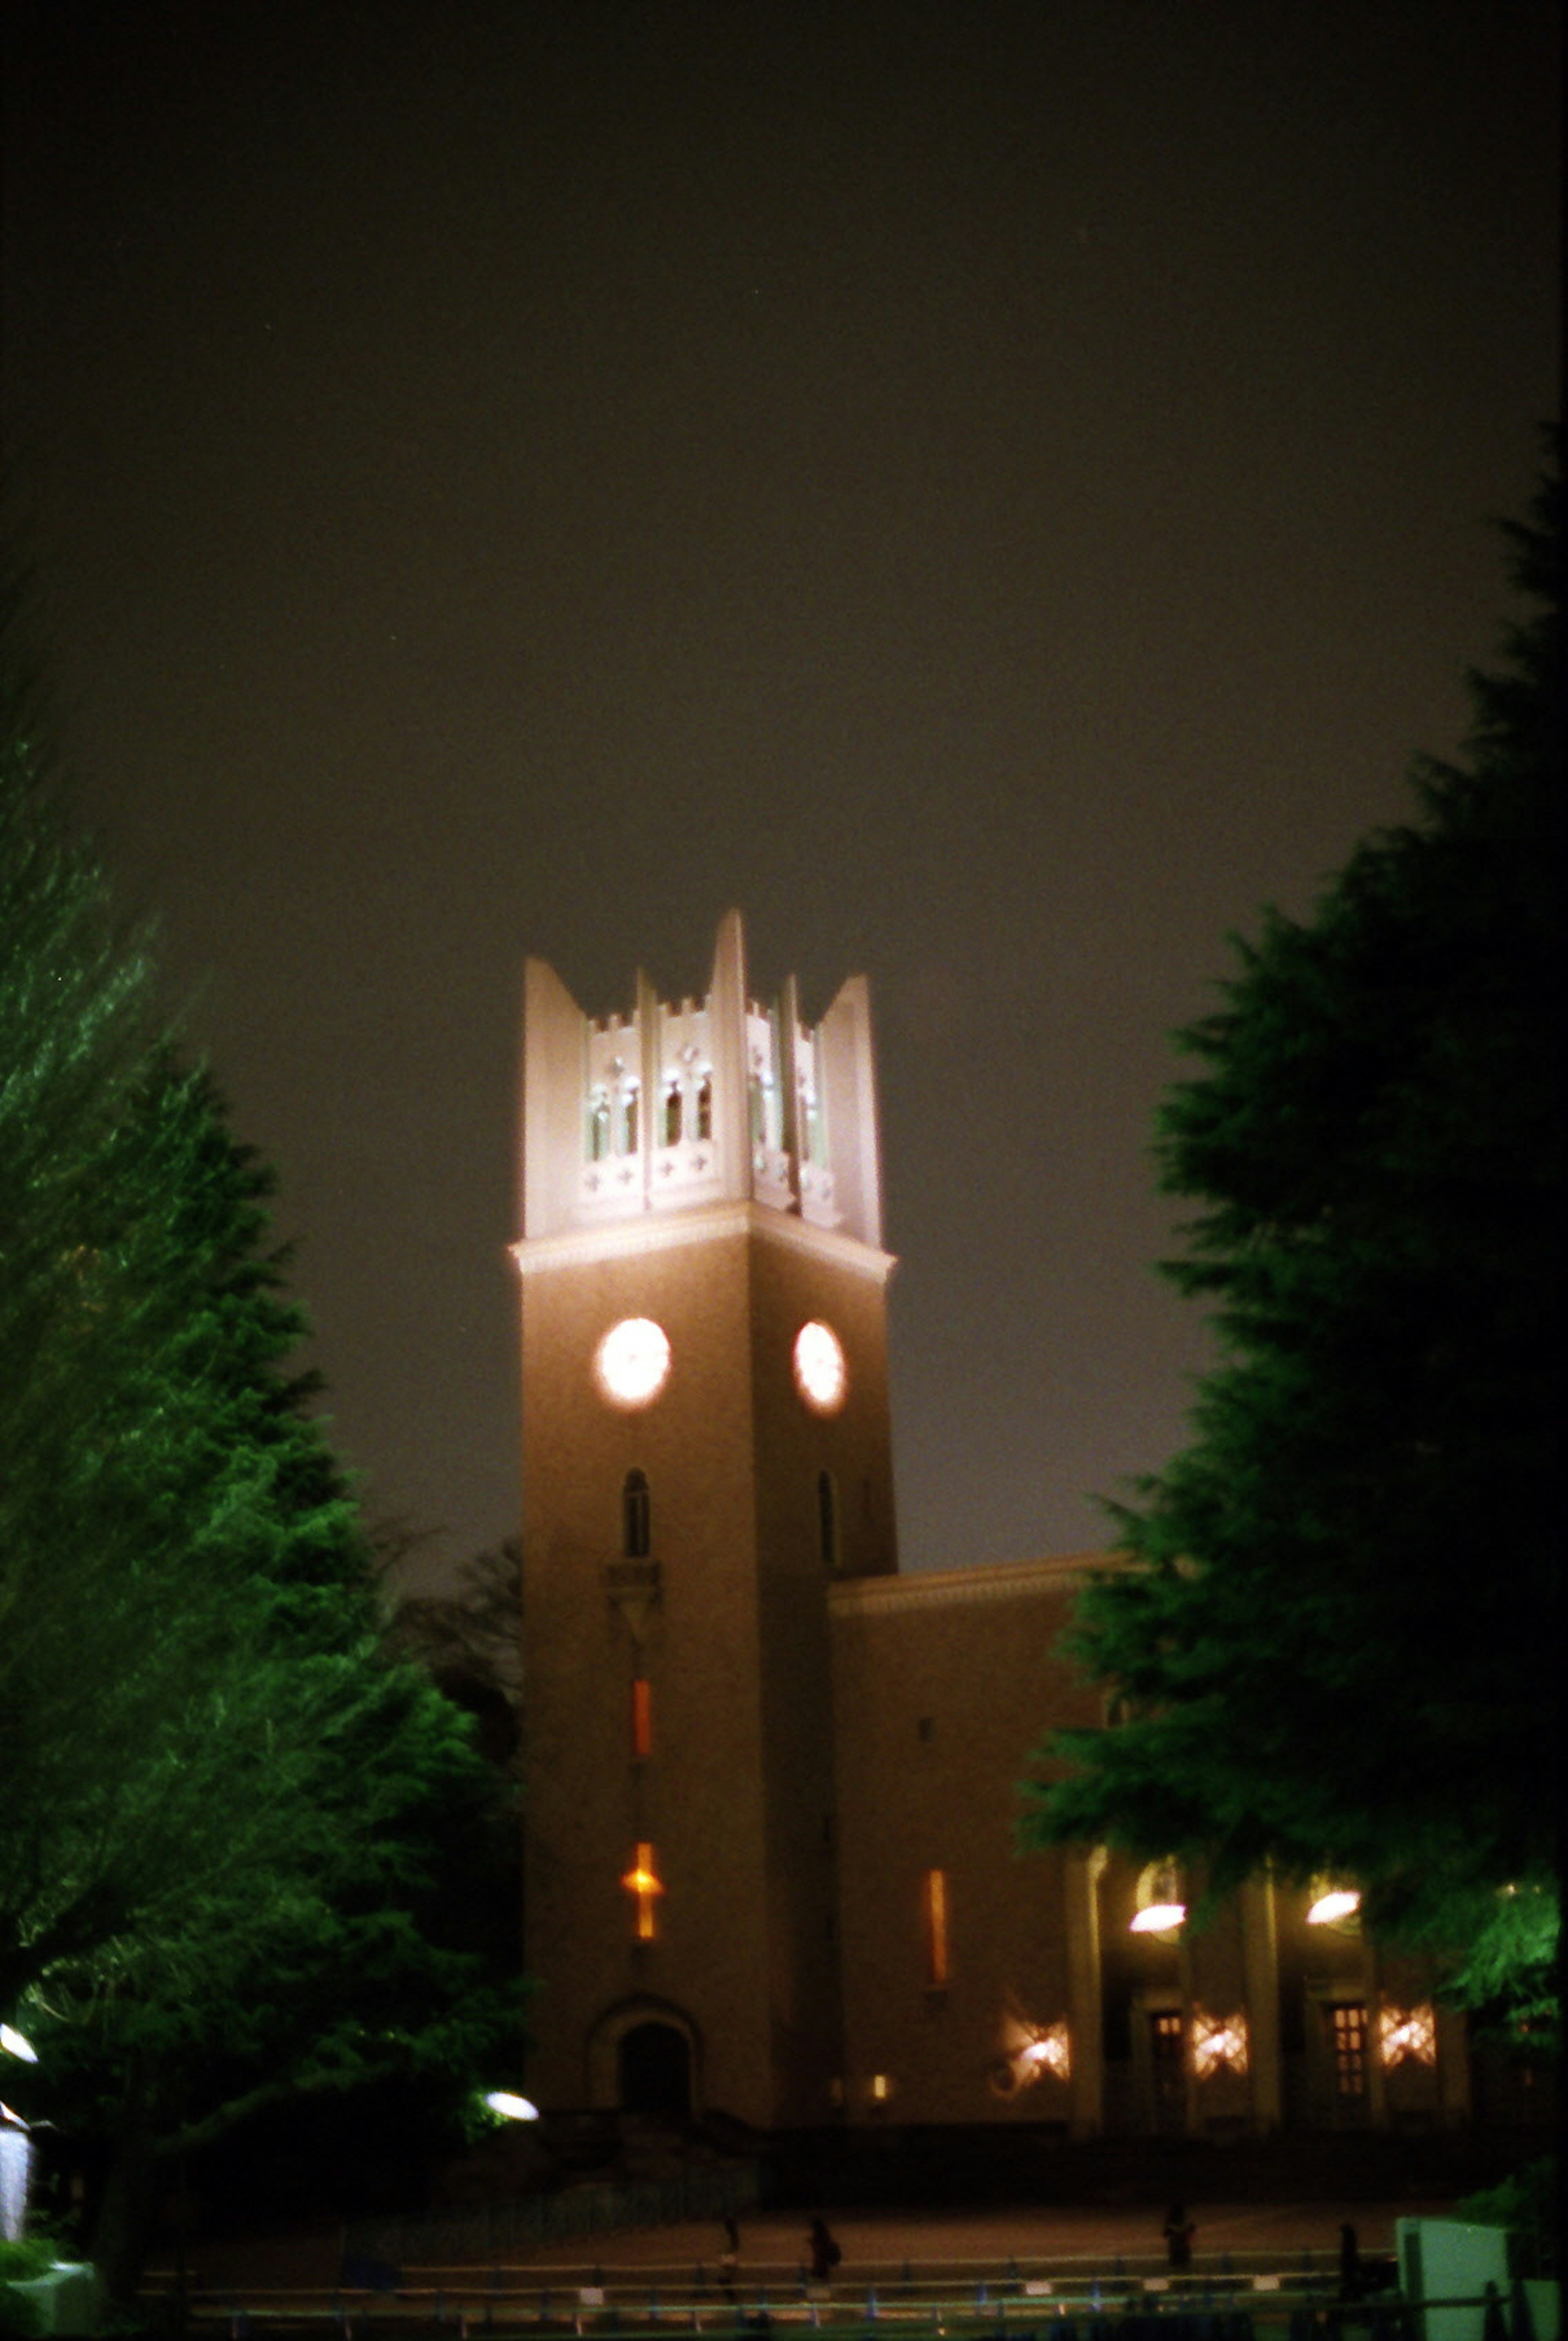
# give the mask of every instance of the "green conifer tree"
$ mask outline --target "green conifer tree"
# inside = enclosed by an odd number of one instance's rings
[[[151,2202],[171,2161],[281,2095],[424,2069],[471,2086],[518,2025],[519,1977],[501,1974],[464,1930],[454,1848],[481,1856],[494,1797],[468,1723],[423,1672],[385,1650],[374,1553],[291,1359],[304,1328],[267,1231],[271,1172],[231,1135],[214,1083],[155,1034],[149,959],[115,932],[100,872],[71,834],[25,724],[15,721],[0,765],[0,2011],[33,2039],[40,2062],[8,2079],[8,2096],[96,2153],[108,2170],[93,2248],[121,2294],[135,2282]]]
[[[1327,1869],[1362,1881],[1373,1923],[1453,1951],[1468,1994],[1544,2007],[1556,1928],[1561,1640],[1556,1422],[1563,1145],[1558,1074],[1563,758],[1561,485],[1542,488],[1530,526],[1510,530],[1517,578],[1535,609],[1510,635],[1505,670],[1473,678],[1475,720],[1463,762],[1416,764],[1417,819],[1364,842],[1303,924],[1270,911],[1213,1014],[1179,1038],[1201,1069],[1167,1093],[1156,1131],[1163,1188],[1197,1205],[1170,1278],[1210,1310],[1218,1360],[1200,1384],[1190,1446],[1112,1511],[1128,1565],[1100,1574],[1081,1597],[1070,1644],[1088,1672],[1119,1690],[1121,1728],[1057,1735],[1027,1791],[1030,1839],[1091,1838],[1200,1860],[1221,1888],[1270,1863],[1298,1877]]]

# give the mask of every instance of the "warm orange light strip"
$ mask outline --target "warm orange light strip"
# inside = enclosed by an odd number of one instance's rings
[[[635,1898],[636,1905],[635,1938],[646,1942],[655,1937],[655,1899],[665,1891],[656,1874],[654,1846],[648,1842],[638,1842],[633,1868],[624,1875],[620,1882],[624,1889]]]
[[[636,1678],[632,1684],[631,1729],[633,1760],[644,1761],[651,1756],[652,1730],[651,1684],[647,1679]]]
[[[947,1903],[945,1872],[934,1868],[924,1874],[924,1908],[928,1988],[944,1987],[948,1979]]]

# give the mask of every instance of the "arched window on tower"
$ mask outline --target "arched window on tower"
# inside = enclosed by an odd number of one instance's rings
[[[587,1151],[589,1160],[595,1162],[604,1160],[610,1152],[610,1112],[607,1096],[603,1090],[594,1090],[590,1101],[587,1127]]]
[[[703,1141],[711,1141],[713,1133],[713,1088],[711,1075],[705,1075],[697,1091],[696,1105],[696,1138]]]
[[[629,1154],[636,1153],[639,1143],[638,1119],[638,1091],[634,1085],[626,1090],[623,1102],[623,1152]]]
[[[837,1572],[842,1561],[836,1484],[833,1474],[825,1469],[819,1472],[817,1479],[817,1502],[820,1553],[824,1567],[831,1572]]]
[[[623,1489],[623,1538],[624,1556],[629,1559],[648,1558],[651,1549],[651,1521],[649,1484],[644,1473],[640,1469],[634,1469],[626,1474]]]
[[[683,1097],[678,1082],[672,1082],[666,1091],[664,1106],[662,1142],[667,1147],[680,1143],[683,1134]]]

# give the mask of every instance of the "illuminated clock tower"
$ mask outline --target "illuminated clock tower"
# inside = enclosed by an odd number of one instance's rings
[[[524,1081],[522,1284],[528,1968],[539,1979],[530,2089],[546,2110],[588,2106],[724,2111],[763,2128],[828,2118],[844,2067],[828,1593],[834,1582],[895,1569],[879,1162],[866,985],[851,979],[816,1025],[803,1022],[793,979],[772,1006],[749,996],[739,915],[722,922],[707,996],[665,1003],[642,978],[629,1015],[586,1018],[547,965],[527,965]]]

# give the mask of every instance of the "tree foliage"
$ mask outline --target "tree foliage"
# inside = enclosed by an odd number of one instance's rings
[[[521,1778],[522,1674],[522,1550],[520,1539],[509,1538],[468,1558],[459,1568],[449,1593],[404,1593],[395,1601],[387,1621],[388,1648],[422,1664],[446,1695],[474,1718],[483,1750],[515,1784]]]
[[[157,1033],[149,953],[115,931],[102,873],[72,835],[36,748],[25,691],[9,684],[0,758],[0,2011],[31,2035],[41,2058],[7,2092],[104,2152],[112,2166],[99,2246],[127,2281],[156,2168],[279,2095],[425,2069],[472,2081],[517,2022],[517,1986],[464,1927],[459,1854],[483,1860],[495,1803],[466,1718],[384,1641],[375,1554],[291,1359],[305,1328],[269,1233],[270,1170],[232,1135],[215,1086]]]
[[[1162,1187],[1198,1206],[1166,1275],[1209,1310],[1218,1359],[1199,1387],[1190,1445],[1113,1510],[1125,1561],[1096,1577],[1080,1599],[1070,1646],[1092,1676],[1116,1686],[1127,1721],[1114,1732],[1059,1734],[1028,1797],[1033,1840],[1088,1838],[1200,1858],[1221,1888],[1271,1862],[1291,1873],[1348,1872],[1367,1887],[1374,1920],[1461,1951],[1475,1997],[1509,1981],[1528,1999],[1548,1973],[1554,1938],[1561,1646],[1554,1420],[1563,1148],[1557,1073],[1562,757],[1562,489],[1541,490],[1530,525],[1507,532],[1532,614],[1510,633],[1502,671],[1473,676],[1473,725],[1462,762],[1415,765],[1416,818],[1363,842],[1303,924],[1270,911],[1211,1015],[1179,1038],[1199,1069],[1166,1094],[1155,1139]]]

